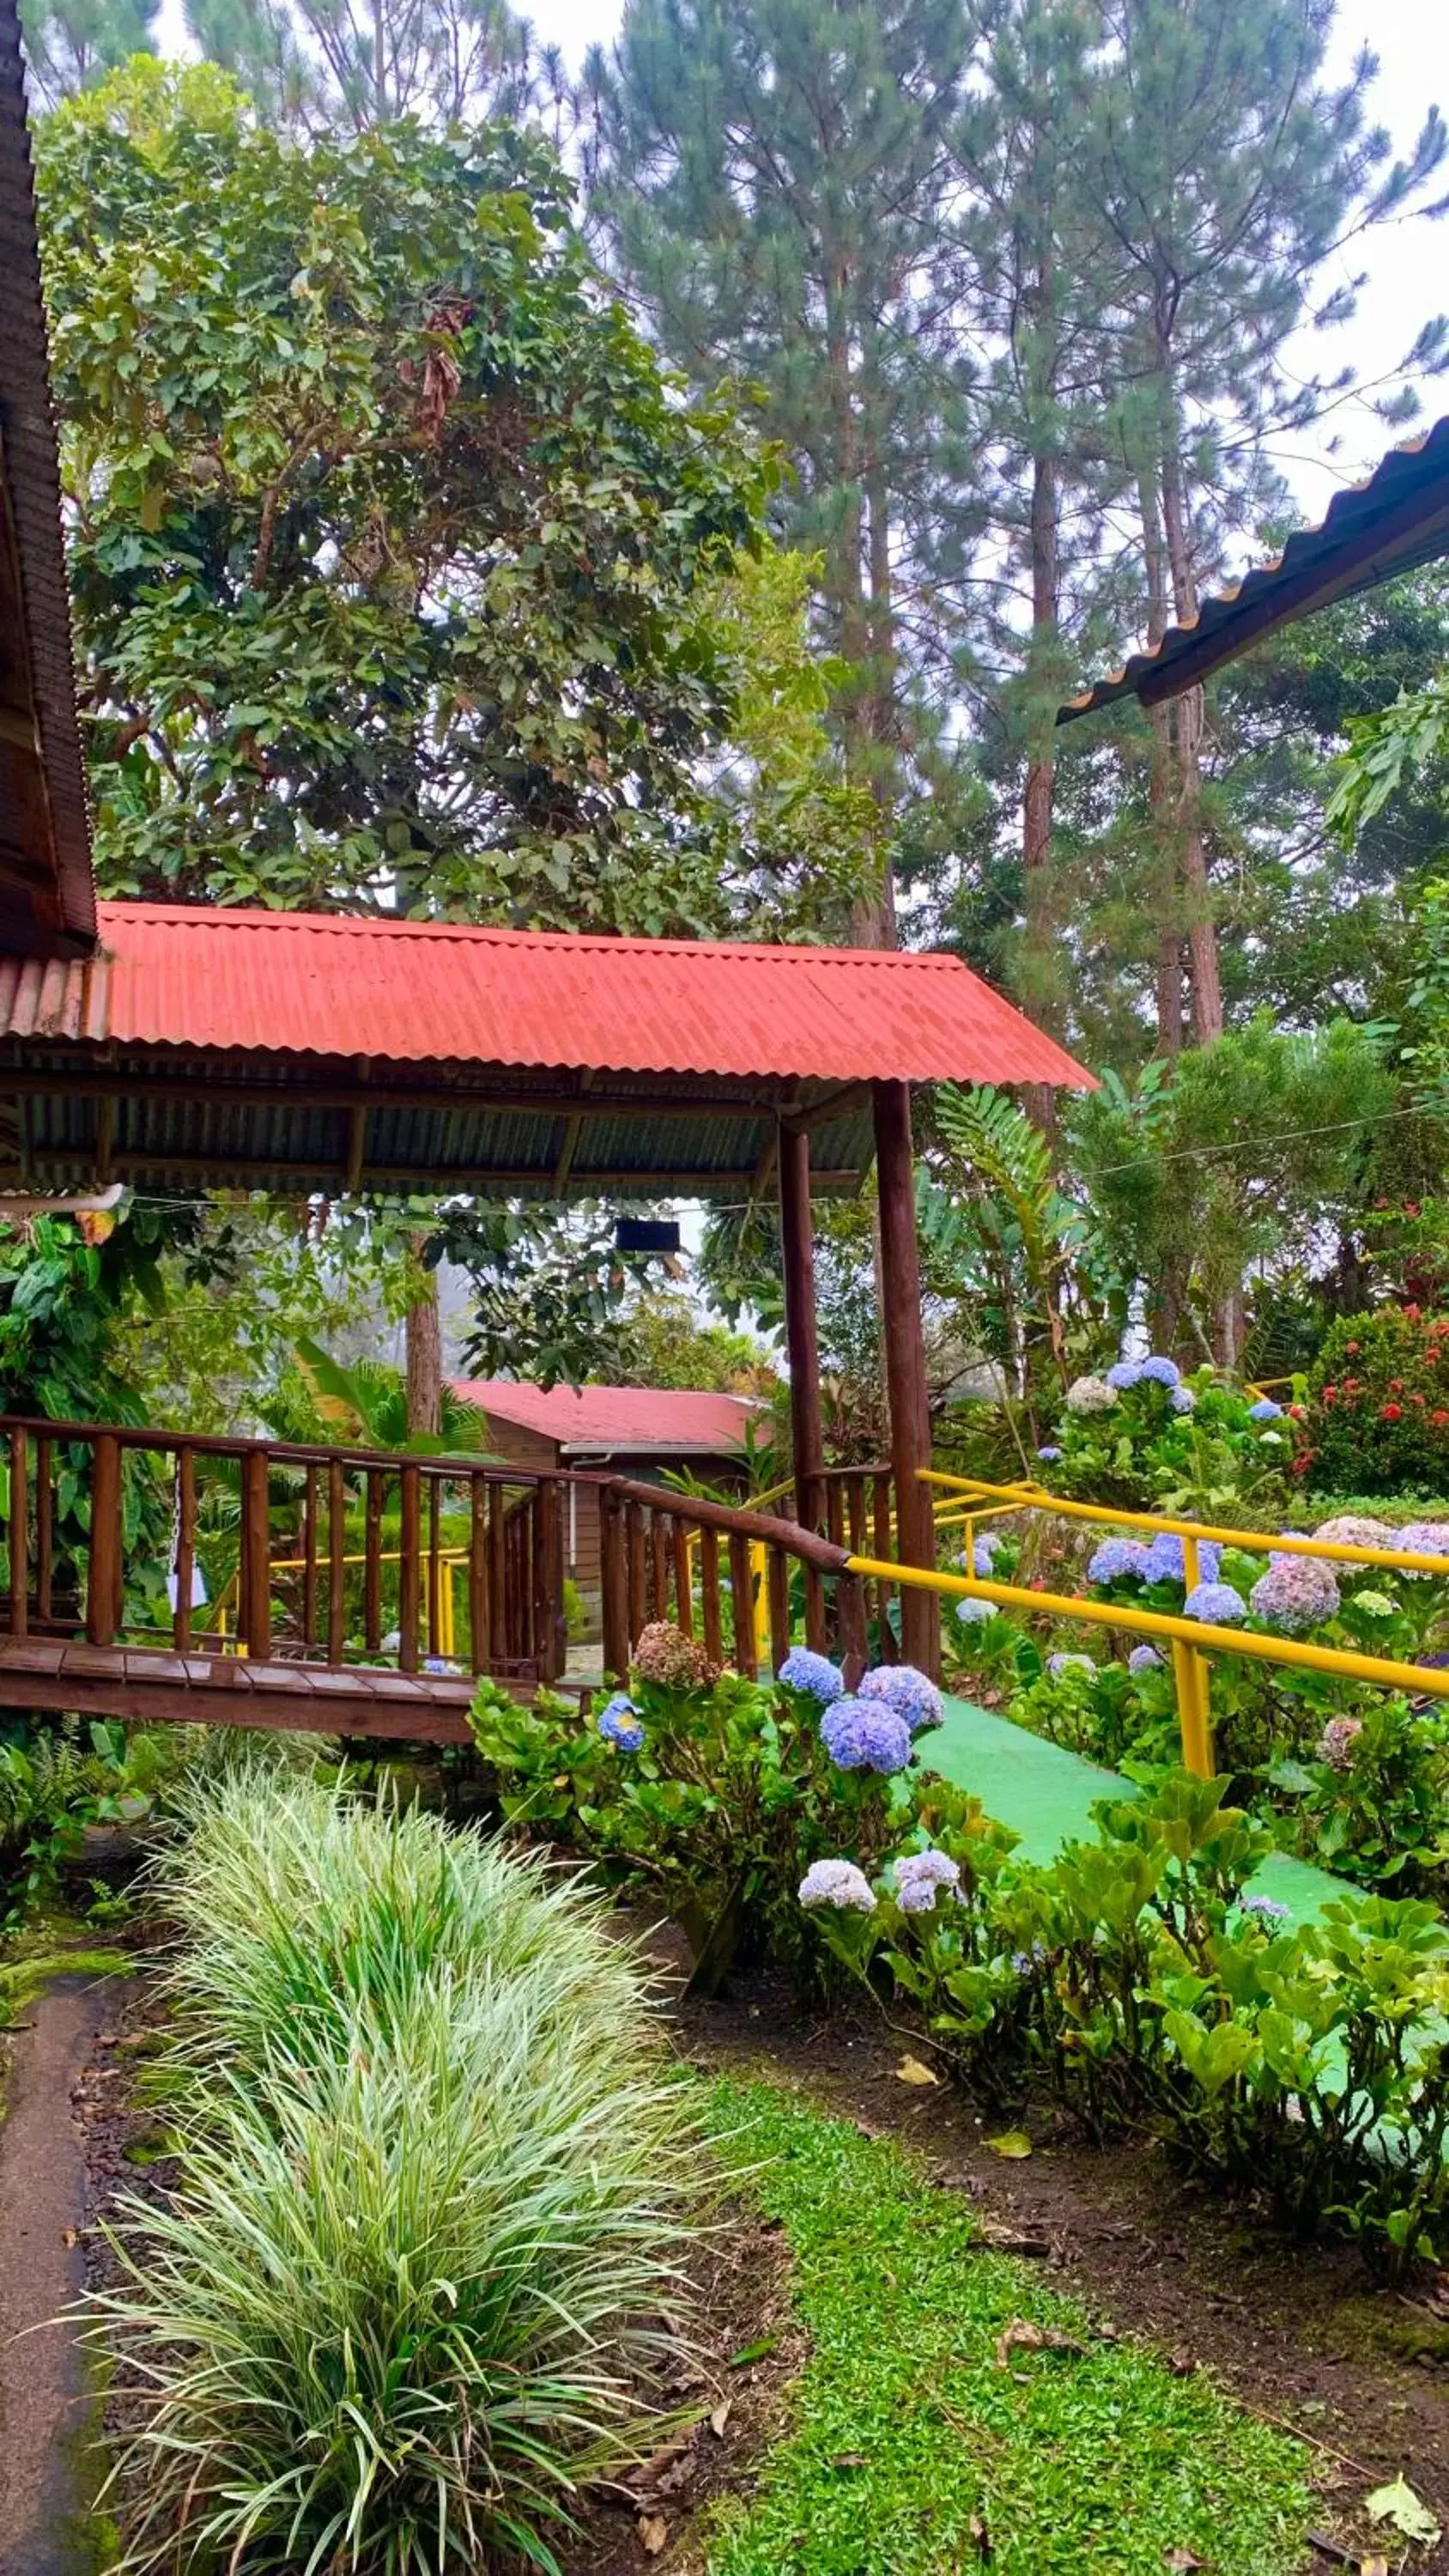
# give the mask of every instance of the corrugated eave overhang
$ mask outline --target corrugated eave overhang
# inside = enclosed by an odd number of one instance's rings
[[[0,1164],[38,1188],[117,1178],[169,1191],[232,1185],[318,1190],[486,1189],[522,1198],[736,1196],[767,1186],[780,1119],[809,1125],[817,1188],[854,1189],[874,1152],[870,1086],[874,1080],[1091,1083],[1072,1059],[953,958],[500,932],[455,926],[117,904],[101,906],[102,951],[86,962],[0,960]]]
[[[1336,496],[1320,526],[1291,535],[1280,558],[1249,572],[1242,581],[1204,600],[1194,621],[1170,627],[1155,650],[1132,655],[1121,670],[1058,709],[1059,726],[1133,695],[1146,707],[1171,699],[1226,666],[1279,628],[1332,603],[1449,554],[1449,419],[1446,415],[1419,439],[1391,450],[1365,482]]]
[[[85,786],[75,709],[69,602],[61,535],[60,501],[18,23],[13,0],[0,0],[0,948],[19,953],[76,955],[93,945],[96,919]]]

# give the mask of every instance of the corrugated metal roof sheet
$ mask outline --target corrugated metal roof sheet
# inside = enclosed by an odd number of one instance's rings
[[[610,1453],[625,1449],[723,1456],[743,1454],[748,1425],[768,1433],[768,1420],[758,1402],[724,1393],[608,1386],[573,1387],[561,1384],[547,1390],[526,1382],[457,1380],[453,1390],[488,1414],[559,1443],[565,1449]]]
[[[19,24],[15,0],[0,0],[0,702],[11,721],[0,751],[0,933],[7,943],[40,951],[89,945],[96,927],[87,805],[75,710],[69,602],[60,526],[60,493],[37,245]]]
[[[1195,619],[1169,628],[1157,648],[1131,657],[1123,668],[1058,710],[1058,725],[1134,694],[1149,706],[1178,694],[1232,661],[1281,625],[1449,553],[1449,416],[1443,417],[1420,438],[1391,450],[1365,482],[1336,495],[1320,527],[1293,533],[1280,556],[1203,603]]]
[[[576,1069],[619,1074],[984,1081],[1089,1087],[1092,1077],[958,960],[948,955],[619,939],[342,917],[113,903],[100,906],[101,953],[84,963],[0,961],[0,1035],[31,1040],[359,1059],[396,1066],[441,1064]]]

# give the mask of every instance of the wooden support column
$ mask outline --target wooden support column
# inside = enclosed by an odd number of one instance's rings
[[[936,1564],[930,1489],[918,1481],[918,1470],[930,1464],[930,1431],[916,1228],[913,1153],[909,1086],[903,1081],[877,1081],[872,1088],[881,1241],[882,1321],[891,1430],[891,1452],[900,1561],[925,1567]],[[905,1660],[934,1675],[939,1664],[939,1625],[935,1597],[911,1587],[901,1587],[902,1643]]]
[[[823,1530],[823,1442],[808,1131],[781,1126],[778,1145],[778,1175],[784,1296],[792,1434],[792,1467],[795,1483],[795,1519],[816,1532]],[[805,1569],[805,1614],[807,1641],[816,1652],[824,1649],[826,1630],[823,1583],[816,1568]]]

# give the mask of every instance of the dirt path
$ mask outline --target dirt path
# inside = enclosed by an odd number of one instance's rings
[[[91,2576],[97,2565],[97,2536],[87,2508],[96,2482],[86,2447],[91,2394],[82,2357],[70,2329],[50,2323],[84,2287],[85,2269],[80,2233],[86,2222],[86,2172],[82,2135],[71,2105],[101,2030],[117,2011],[123,1992],[114,1980],[79,1974],[55,1979],[38,1998],[16,2038],[0,2141],[0,2576]]]

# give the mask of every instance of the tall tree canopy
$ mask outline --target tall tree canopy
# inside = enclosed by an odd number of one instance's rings
[[[547,146],[504,126],[439,139],[406,122],[344,141],[293,142],[262,126],[227,75],[139,61],[49,119],[39,139],[40,191],[101,879],[112,892],[292,905],[393,905],[463,916],[654,931],[790,930],[831,910],[831,870],[852,863],[839,833],[818,868],[789,828],[790,795],[716,794],[709,761],[727,757],[737,707],[758,721],[773,675],[798,698],[802,596],[788,615],[742,571],[760,553],[771,462],[729,410],[687,402],[595,274],[570,218],[567,187]],[[798,753],[828,817],[831,782],[818,727]]]

